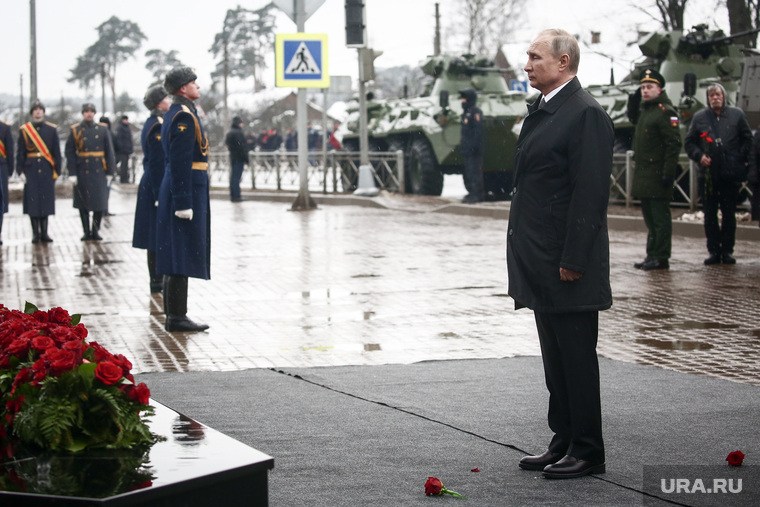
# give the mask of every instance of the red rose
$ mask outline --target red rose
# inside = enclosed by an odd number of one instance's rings
[[[149,405],[150,391],[146,384],[141,383],[136,385],[128,387],[126,393],[131,399],[143,405]]]
[[[48,349],[55,346],[55,342],[50,337],[44,336],[38,336],[33,338],[31,344],[33,349],[39,352],[43,352]]]
[[[59,376],[63,373],[73,369],[77,366],[76,358],[73,352],[67,350],[49,349],[45,354],[42,359],[46,360],[49,364],[51,376]]]
[[[91,342],[87,345],[93,349],[94,353],[93,357],[94,361],[99,363],[105,361],[109,361],[109,362],[113,360],[113,355],[107,350],[98,343],[96,342]]]
[[[75,356],[77,363],[81,363],[83,354],[85,347],[84,342],[77,340],[74,341],[67,341],[62,345],[62,349],[72,352]]]
[[[122,377],[122,369],[115,364],[109,361],[103,361],[98,364],[95,371],[96,378],[106,385],[115,385]]]
[[[40,322],[48,322],[49,318],[47,312],[36,310],[32,315],[32,317]]]
[[[21,356],[28,353],[28,349],[30,344],[29,340],[25,338],[20,338],[11,342],[8,346],[6,350],[9,355]]]
[[[70,325],[71,323],[71,317],[67,311],[59,307],[55,307],[48,311],[48,317],[51,322]]]
[[[436,495],[442,495],[443,485],[442,481],[435,477],[429,477],[425,485],[425,493],[427,496]]]
[[[83,339],[87,337],[88,333],[87,329],[85,328],[84,324],[80,323],[78,324],[72,328],[72,330],[79,338]]]
[[[740,466],[742,463],[745,456],[741,451],[736,450],[730,453],[729,454],[726,459],[730,466]]]
[[[132,367],[132,363],[122,354],[118,354],[113,357],[112,361],[116,364],[121,367],[125,376],[128,375]]]

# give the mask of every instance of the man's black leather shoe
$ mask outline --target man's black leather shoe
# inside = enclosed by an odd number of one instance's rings
[[[704,260],[704,264],[707,265],[721,264],[721,255],[717,254],[710,254],[710,256]]]
[[[643,270],[656,270],[669,269],[669,264],[668,260],[662,260],[652,259],[644,262],[641,268]]]
[[[606,467],[604,462],[600,462],[581,460],[568,455],[564,457],[556,463],[547,466],[543,471],[544,477],[550,479],[565,479],[576,478],[591,474],[600,474],[606,472]]]
[[[195,323],[184,315],[181,316],[169,315],[166,317],[165,330],[169,332],[192,332],[203,331],[209,328],[209,325]]]
[[[554,453],[547,450],[546,452],[540,455],[532,456],[526,456],[521,459],[518,466],[524,470],[530,470],[541,471],[547,466],[555,463],[562,459],[563,455],[559,453]]]
[[[722,263],[725,264],[736,264],[736,260],[731,253],[723,253],[721,257]]]

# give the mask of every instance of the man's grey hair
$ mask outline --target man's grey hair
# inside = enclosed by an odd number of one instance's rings
[[[569,61],[568,70],[573,74],[577,74],[580,60],[580,49],[576,38],[567,31],[560,29],[548,29],[542,31],[539,36],[549,35],[551,39],[549,46],[554,57],[557,58],[566,53],[569,57]]]

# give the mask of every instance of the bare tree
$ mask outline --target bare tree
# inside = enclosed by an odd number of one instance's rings
[[[760,1],[756,0],[726,0],[726,5],[728,10],[730,33],[735,34],[755,29],[760,28]],[[756,47],[757,35],[753,34],[736,38],[736,43],[742,43],[750,47]]]
[[[463,40],[461,47],[466,53],[475,54],[483,56],[495,55],[499,47],[508,41],[522,17],[523,11],[526,0],[456,0],[454,9],[462,14],[460,15],[455,14],[447,23],[451,32]],[[458,22],[463,16],[465,20],[464,28],[457,28],[461,25]]]
[[[631,5],[662,25],[663,29],[669,31],[683,31],[684,27],[684,14],[688,0],[654,0],[654,6],[650,5],[646,5],[642,6],[639,2],[631,2]],[[656,10],[656,14],[653,13],[653,6]]]

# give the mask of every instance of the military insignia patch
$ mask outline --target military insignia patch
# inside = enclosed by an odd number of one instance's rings
[[[178,123],[178,125],[177,127],[180,132],[184,132],[187,128],[187,125],[183,123]]]
[[[672,127],[678,127],[679,123],[678,117],[676,116],[671,116],[670,118],[670,122]]]
[[[481,119],[480,115],[476,113],[474,117],[476,122],[479,122]]]
[[[159,134],[158,133],[155,137],[156,140],[159,141],[161,140],[161,135]]]

